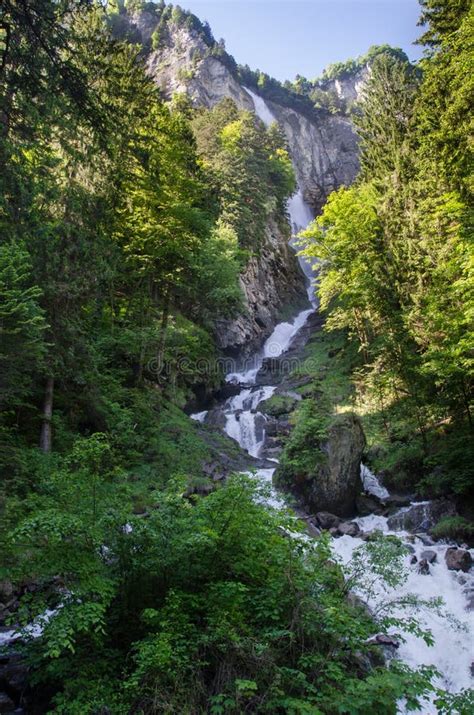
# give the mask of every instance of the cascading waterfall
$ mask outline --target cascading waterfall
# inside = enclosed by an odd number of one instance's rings
[[[474,673],[474,610],[466,611],[467,602],[470,597],[474,609],[474,573],[461,574],[448,570],[444,556],[448,545],[440,543],[426,545],[426,535],[420,537],[403,531],[390,531],[386,517],[371,515],[356,520],[361,529],[367,533],[376,530],[397,535],[413,552],[405,559],[408,578],[404,586],[387,595],[394,599],[413,594],[424,600],[442,596],[448,610],[461,626],[460,630],[454,622],[431,612],[422,612],[417,616],[423,625],[431,630],[435,641],[434,647],[428,647],[421,639],[409,634],[399,648],[398,656],[412,667],[433,663],[440,673],[439,686],[454,692],[471,686]],[[224,403],[223,408],[226,419],[225,432],[253,457],[259,457],[265,439],[264,416],[258,409],[259,404],[273,395],[276,388],[272,386],[255,386],[256,377],[265,357],[277,357],[286,351],[316,306],[314,291],[311,287],[307,293],[313,307],[300,312],[292,322],[284,322],[277,325],[259,353],[253,358],[251,367],[227,375],[227,381],[242,385],[241,391]],[[306,227],[313,217],[312,211],[304,199],[302,191],[298,190],[288,203],[288,210],[294,235]],[[343,563],[347,563],[357,547],[363,543],[362,539],[345,535],[333,541],[333,552]],[[383,501],[390,495],[370,470],[362,464],[361,476],[365,491]],[[245,89],[253,100],[256,113],[267,126],[277,120],[263,99],[251,90]],[[417,564],[427,547],[436,554],[427,574],[419,574]],[[256,469],[256,475],[271,486],[275,469],[266,467]],[[301,267],[310,284],[313,273],[312,263],[299,256]],[[267,501],[270,506],[279,508],[284,502],[274,490]],[[438,712],[432,702],[424,707],[424,715]],[[191,416],[202,423],[206,420],[207,412],[201,412]],[[378,597],[388,598],[384,591],[367,604],[376,608]],[[404,713],[404,704],[399,703],[399,712]]]
[[[441,616],[436,610],[422,608],[416,612],[416,619],[421,627],[430,630],[434,639],[434,645],[430,647],[421,639],[410,633],[405,634],[397,652],[398,657],[414,668],[423,664],[435,666],[441,676],[435,681],[439,687],[455,693],[472,685],[472,665],[474,658],[474,611],[467,611],[468,599],[474,597],[474,573],[459,573],[448,570],[445,560],[446,543],[427,543],[426,535],[415,536],[406,532],[390,530],[386,518],[382,516],[371,515],[356,520],[363,532],[379,531],[397,536],[412,552],[405,557],[404,567],[408,577],[402,586],[381,591],[368,598],[366,593],[359,594],[374,611],[381,603],[413,595],[424,602],[442,597],[446,614]],[[343,536],[333,541],[333,550],[343,563],[348,563],[357,547],[364,543],[361,538]],[[419,573],[418,564],[430,551],[433,562],[429,564],[429,572]],[[439,712],[432,701],[423,705],[423,715],[433,715]],[[393,611],[393,615],[403,618],[406,613],[401,606]],[[404,703],[400,703],[398,712],[405,713]]]

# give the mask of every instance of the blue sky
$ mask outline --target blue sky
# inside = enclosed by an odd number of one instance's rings
[[[420,13],[418,0],[174,0],[176,4],[192,11],[203,20],[208,19],[216,39],[224,37],[228,51],[235,57],[236,61],[264,71],[280,80],[293,79],[297,73],[311,78],[318,76],[329,63],[364,54],[370,45],[386,43],[404,48],[411,60],[420,58],[422,49],[412,44],[421,32],[416,24]]]

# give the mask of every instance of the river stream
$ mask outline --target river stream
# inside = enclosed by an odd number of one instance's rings
[[[421,626],[430,629],[435,644],[429,648],[422,639],[409,634],[399,646],[397,656],[411,666],[434,665],[440,674],[437,685],[454,693],[473,686],[474,664],[474,567],[467,573],[448,570],[445,559],[445,553],[449,545],[441,542],[434,543],[424,531],[416,535],[407,531],[390,529],[387,517],[372,515],[355,519],[364,534],[376,530],[399,537],[411,552],[405,557],[406,580],[402,586],[381,592],[359,594],[374,611],[378,608],[380,599],[399,599],[412,594],[424,601],[441,597],[450,616],[443,615],[430,609],[422,609],[416,616]],[[259,458],[265,443],[265,428],[266,416],[258,409],[260,404],[274,394],[276,388],[272,385],[256,385],[257,374],[265,358],[280,356],[291,347],[293,341],[316,308],[316,300],[309,280],[313,274],[312,266],[300,257],[301,268],[308,280],[308,308],[300,312],[292,321],[278,324],[262,348],[246,365],[242,371],[228,374],[227,381],[241,386],[239,393],[225,400],[222,407],[225,417],[224,431],[253,457]],[[306,227],[313,217],[311,210],[304,200],[302,193],[300,188],[287,204],[294,235]],[[356,548],[364,543],[362,538],[345,535],[334,539],[332,545],[335,557],[345,564],[350,561]],[[361,476],[366,492],[383,500],[390,495],[368,468],[361,466]],[[256,113],[267,126],[276,120],[266,102],[251,90],[247,89],[254,102]],[[256,476],[271,485],[275,468],[259,468],[256,463]],[[284,497],[273,490],[269,502],[272,507],[284,504]],[[433,703],[427,703],[421,711],[427,715],[438,712]],[[420,561],[425,558],[428,550],[430,560],[424,573],[420,573]],[[202,412],[191,416],[202,422],[206,420],[207,412]],[[423,515],[423,509],[429,510],[429,504],[414,505]],[[400,712],[404,712],[404,705],[400,702]]]

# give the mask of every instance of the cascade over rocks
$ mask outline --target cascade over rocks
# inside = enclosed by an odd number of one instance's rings
[[[449,516],[454,516],[456,513],[455,505],[449,499],[440,499],[431,501],[414,503],[407,507],[400,510],[388,518],[388,525],[391,530],[403,530],[415,532],[426,532],[430,529],[444,517]]]

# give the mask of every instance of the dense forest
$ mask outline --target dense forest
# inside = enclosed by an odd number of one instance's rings
[[[231,448],[219,435],[207,436],[182,410],[201,385],[208,393],[223,384],[215,326],[245,309],[239,277],[250,258],[259,255],[267,222],[274,221],[290,239],[286,203],[297,187],[285,137],[276,124],[269,127],[227,98],[211,109],[197,108],[182,94],[166,102],[144,69],[142,47],[124,31],[123,6],[91,0],[2,0],[0,26],[0,612],[3,624],[24,628],[18,652],[28,667],[27,712],[111,715],[130,713],[396,713],[400,697],[415,711],[423,694],[432,693],[440,713],[471,713],[472,695],[452,696],[435,688],[433,667],[410,668],[395,658],[387,665],[369,638],[395,627],[431,640],[410,615],[400,623],[387,611],[378,620],[347,592],[364,578],[367,563],[388,583],[396,585],[405,551],[396,539],[373,538],[346,573],[334,562],[327,533],[308,545],[291,511],[275,511],[263,505],[261,484],[239,472],[213,490],[199,489],[208,481],[202,465]],[[414,68],[399,51],[374,50],[367,58],[330,71],[323,81],[371,62],[364,103],[351,110],[360,135],[361,171],[355,184],[332,193],[323,211],[301,238],[303,252],[319,259],[318,292],[335,372],[343,361],[353,405],[367,412],[372,464],[397,485],[430,495],[456,495],[465,510],[454,526],[468,534],[473,505],[472,394],[472,185],[469,136],[471,119],[473,14],[468,0],[422,0],[425,58]],[[333,110],[318,104],[317,83],[279,85],[235,64],[204,22],[163,2],[145,6],[158,20],[151,44],[166,43],[167,21],[188,22],[238,78],[309,115]],[[310,398],[298,409],[282,462],[289,480],[335,406],[332,394],[322,401]],[[326,389],[319,376],[314,377],[317,395]],[[40,636],[29,624],[41,624]]]
[[[320,260],[318,291],[328,330],[345,334],[358,400],[366,411],[378,414],[381,425],[374,462],[400,482],[414,482],[427,493],[455,492],[471,517],[474,492],[472,429],[472,165],[469,144],[473,84],[471,73],[473,21],[468,3],[426,3],[422,19],[428,26],[420,41],[429,47],[426,57],[416,68],[400,58],[382,54],[373,61],[361,112],[355,118],[360,138],[361,172],[354,186],[341,189],[330,196],[320,218],[303,234],[304,253]]]

